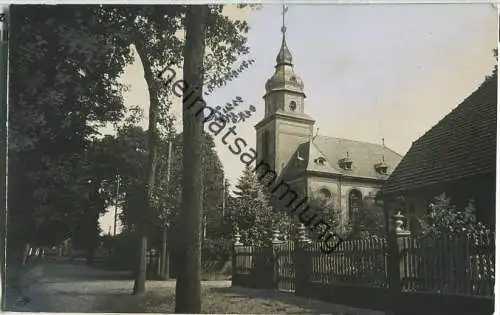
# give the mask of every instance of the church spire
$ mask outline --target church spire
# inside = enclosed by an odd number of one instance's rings
[[[288,10],[288,7],[285,5],[283,5],[282,10],[282,26],[281,30],[282,34],[282,42],[280,50],[276,59],[277,65],[276,64],[277,67],[283,65],[292,65],[292,56],[286,44],[286,30],[287,30],[285,21],[285,17]]]
[[[303,90],[304,86],[302,80],[294,71],[292,61],[292,56],[286,44],[286,33],[287,29],[286,24],[286,14],[288,10],[288,6],[283,5],[281,12],[282,18],[282,25],[281,29],[282,35],[282,41],[280,49],[276,59],[275,73],[273,75],[266,83],[266,95],[273,92],[285,93],[294,93],[305,97]],[[302,101],[295,100],[293,104],[286,104],[292,112],[303,112],[303,107],[298,105],[302,104]],[[275,112],[278,108],[271,110],[271,112]],[[271,102],[274,103],[275,99]]]

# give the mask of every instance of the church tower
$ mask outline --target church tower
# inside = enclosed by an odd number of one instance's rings
[[[280,50],[276,59],[275,73],[266,83],[265,87],[266,92],[263,98],[265,103],[265,114],[263,119],[255,126],[257,135],[257,151],[258,161],[265,160],[278,175],[289,161],[299,145],[310,140],[312,136],[313,130],[314,120],[304,112],[304,101],[306,97],[303,90],[304,86],[302,81],[299,76],[295,74],[292,61],[292,56],[287,46],[285,36],[286,32],[285,21],[286,6],[283,6],[283,12],[282,41]]]

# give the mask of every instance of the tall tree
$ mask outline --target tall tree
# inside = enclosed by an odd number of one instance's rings
[[[167,6],[104,6],[99,9],[100,19],[112,32],[119,34],[119,39],[129,43],[135,47],[140,58],[144,71],[144,75],[148,88],[150,105],[149,116],[149,160],[147,190],[154,192],[155,165],[157,158],[157,147],[159,133],[168,134],[172,132],[172,118],[168,112],[173,100],[172,91],[166,85],[161,83],[161,69],[167,64],[172,64],[180,66],[183,58],[183,49],[184,42],[177,34],[185,29],[183,22],[187,6],[169,5]],[[238,76],[252,62],[244,60],[233,70],[233,66],[240,56],[248,53],[248,49],[245,45],[246,40],[245,33],[249,30],[245,21],[233,21],[222,14],[223,6],[210,6],[210,14],[207,20],[207,30],[209,53],[202,57],[209,61],[205,70],[207,74],[206,79],[207,93],[211,92],[216,88],[223,85],[229,80]],[[139,293],[145,291],[145,249],[147,245],[147,240],[139,229],[140,247],[138,254],[141,267],[134,283],[134,292]],[[152,212],[152,193],[148,193],[149,205],[144,211]]]
[[[117,80],[128,60],[129,46],[111,42],[108,35],[95,18],[95,6],[12,6],[11,11],[12,31],[10,57],[10,66],[9,179],[9,224],[9,248],[28,242],[47,244],[57,243],[70,235],[77,222],[82,210],[82,202],[86,201],[87,179],[80,173],[84,163],[85,150],[92,136],[103,123],[120,119],[123,112],[122,87]]]
[[[255,173],[250,166],[247,165],[237,183],[234,193],[236,197],[232,203],[229,210],[232,217],[233,224],[237,227],[242,235],[243,242],[247,244],[260,245],[269,243],[271,239],[271,232],[273,228],[279,228],[281,232],[285,232],[284,226],[280,227],[278,223],[282,223],[287,221],[286,213],[280,218],[281,213],[274,212],[270,202],[269,196]]]
[[[201,223],[203,196],[202,173],[202,157],[201,153],[202,143],[203,119],[202,115],[193,115],[191,108],[193,100],[189,97],[183,97],[183,168],[182,193],[181,220],[184,232],[181,239],[184,244],[185,251],[181,255],[182,267],[177,278],[176,285],[175,313],[201,313]],[[203,63],[205,52],[205,41],[208,12],[208,5],[193,5],[186,8],[186,40],[184,48],[184,56],[183,77],[194,89],[194,100],[198,100],[199,106],[203,98],[203,76],[204,72]]]

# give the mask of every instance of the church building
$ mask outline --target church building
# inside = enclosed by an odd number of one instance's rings
[[[315,120],[306,113],[304,85],[301,79],[294,71],[291,54],[287,46],[285,38],[286,29],[284,25],[282,29],[283,36],[280,50],[276,59],[275,74],[266,82],[264,99],[265,105],[265,116],[255,127],[257,136],[257,159],[266,161],[279,177],[287,182],[297,193],[310,198],[320,198],[341,210],[345,218],[351,217],[357,210],[365,198],[375,196],[403,157],[399,154],[381,144],[376,144],[365,142],[319,135],[315,134]]]

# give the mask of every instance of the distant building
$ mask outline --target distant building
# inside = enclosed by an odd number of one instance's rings
[[[387,199],[395,207],[394,200],[400,196],[404,197],[405,202],[403,211],[410,222],[410,226],[413,230],[418,227],[416,217],[426,213],[429,204],[433,198],[444,192],[459,209],[463,209],[473,198],[479,220],[493,228],[495,220],[496,152],[497,104],[497,75],[487,80],[474,92],[437,124],[415,142],[391,175],[384,188]]]
[[[255,127],[257,135],[257,151],[258,161],[265,160],[275,172],[289,183],[297,193],[304,196],[321,198],[342,210],[346,219],[358,210],[364,197],[376,195],[402,157],[397,153],[381,144],[377,144],[317,135],[313,134],[315,120],[305,113],[305,101],[304,84],[293,68],[292,57],[285,40],[285,31],[283,31],[282,44],[276,60],[275,73],[266,83],[265,104],[265,116]]]

